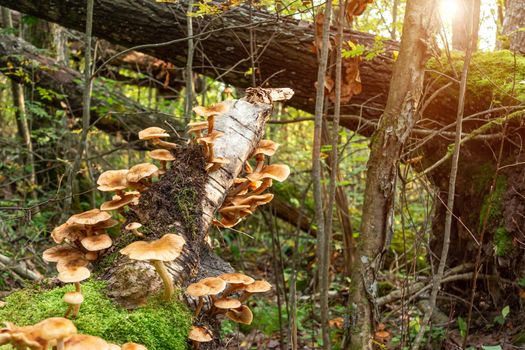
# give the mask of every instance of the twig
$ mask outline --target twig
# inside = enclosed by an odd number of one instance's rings
[[[0,263],[1,263],[7,266],[6,267],[10,268],[16,273],[20,276],[31,280],[39,280],[43,277],[40,274],[36,273],[28,268],[16,263],[8,257],[4,255],[0,254]]]

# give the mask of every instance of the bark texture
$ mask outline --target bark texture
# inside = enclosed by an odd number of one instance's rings
[[[355,321],[351,334],[351,349],[373,349],[373,332],[380,320],[376,303],[377,289],[376,273],[380,269],[384,254],[391,238],[393,227],[394,198],[400,154],[419,116],[420,102],[422,94],[425,69],[425,63],[429,57],[429,47],[427,47],[434,24],[432,12],[436,1],[420,0],[408,0],[399,56],[394,69],[388,101],[377,130],[372,139],[371,150],[368,166],[360,234],[356,249],[356,258],[352,273],[351,300]]]
[[[525,55],[525,31],[522,29],[525,28],[525,0],[511,0],[505,12],[505,16],[503,24],[503,34],[508,36],[509,41],[508,46],[511,50]]]

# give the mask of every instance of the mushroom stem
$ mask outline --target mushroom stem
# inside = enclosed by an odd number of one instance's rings
[[[57,345],[56,349],[59,350],[64,350],[64,339],[62,338],[58,339],[57,340]]]
[[[246,291],[239,297],[239,301],[242,303],[246,301],[253,293],[251,293]]]
[[[160,140],[158,140],[158,139],[154,141],[154,144],[158,145],[164,148],[171,149],[173,149],[177,147],[178,146],[174,143],[169,142]]]
[[[254,173],[260,173],[264,165],[264,155],[258,154],[256,156],[256,168],[254,171]]]
[[[166,301],[170,300],[174,293],[174,288],[173,281],[169,275],[167,270],[163,262],[159,260],[151,260],[152,265],[154,266],[157,273],[158,273],[162,280],[164,284],[164,300]]]
[[[133,234],[139,237],[143,238],[144,236],[143,234],[136,229],[133,229],[131,230]]]
[[[79,293],[81,293],[81,287],[80,282],[76,282],[74,283],[75,285],[75,291]]]
[[[209,143],[208,146],[209,151],[208,154],[208,162],[212,162],[214,158],[214,154],[213,143]]]
[[[198,316],[200,312],[202,309],[204,302],[204,300],[202,296],[199,297],[199,302],[195,311],[195,316]]]
[[[227,197],[232,197],[236,195],[242,191],[248,188],[250,184],[250,181],[248,180],[240,184],[239,185],[228,192]]]
[[[68,318],[68,317],[73,309],[73,307],[70,303],[64,315],[64,318]]]
[[[161,166],[161,170],[167,171],[167,161],[163,160],[160,161]]]
[[[241,284],[232,284],[225,290],[224,291],[222,295],[222,298],[226,298],[227,297],[238,290],[239,289],[243,287],[244,286],[241,282]]]
[[[72,318],[76,318],[78,315],[80,308],[81,304],[77,304],[73,306],[73,309]]]
[[[208,121],[208,134],[211,134],[213,132],[214,126],[214,115],[210,115],[210,117],[209,115],[207,119]]]

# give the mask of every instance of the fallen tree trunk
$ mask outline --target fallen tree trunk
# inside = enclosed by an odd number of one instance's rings
[[[82,77],[78,71],[61,65],[51,58],[43,55],[33,46],[17,37],[9,35],[0,35],[0,70],[13,81],[49,91],[54,93],[35,95],[45,104],[64,109],[74,116],[80,118],[82,111]],[[180,130],[185,129],[180,121],[168,115],[150,110],[113,89],[102,81],[94,81],[91,116],[91,124],[108,133],[120,133],[127,139],[135,139],[138,131],[150,126],[167,126],[166,122]]]

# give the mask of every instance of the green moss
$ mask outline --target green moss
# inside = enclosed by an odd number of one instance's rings
[[[468,102],[474,106],[477,103],[487,104],[492,102],[493,106],[502,105],[514,105],[525,99],[525,85],[518,82],[525,80],[525,57],[518,55],[514,56],[510,51],[504,50],[493,52],[476,52],[473,56],[470,72],[468,78]],[[446,57],[442,57],[438,60],[434,59],[429,60],[427,67],[454,77],[453,71],[450,66]],[[453,66],[456,72],[461,72],[462,68],[464,54],[455,51],[452,55]],[[430,73],[435,78],[440,76],[436,73]],[[487,101],[487,96],[492,96],[492,101]],[[442,79],[444,84],[450,81],[447,79]],[[510,95],[514,89],[514,98]]]
[[[505,176],[499,175],[496,181],[495,187],[491,194],[487,195],[487,196],[484,200],[483,205],[480,212],[480,229],[484,226],[485,218],[488,214],[487,220],[489,225],[495,225],[500,226],[497,224],[502,218],[502,198],[506,190],[507,186],[507,180]]]
[[[104,295],[105,284],[100,282],[86,282],[82,288],[85,299],[77,318],[73,320],[80,333],[84,333],[101,337],[110,342],[120,344],[131,341],[146,345],[149,350],[178,350],[187,349],[187,336],[191,323],[191,315],[184,305],[178,302],[167,304],[161,302],[153,298],[146,306],[133,311],[129,311],[119,307]],[[72,285],[51,290],[26,289],[12,294],[6,298],[7,305],[0,309],[0,321],[11,321],[20,326],[33,324],[46,318],[63,315],[67,307],[62,298],[65,292],[73,290]],[[0,349],[5,350],[10,348],[0,346]]]
[[[507,232],[504,227],[499,227],[501,228],[496,229],[494,236],[494,242],[496,250],[496,255],[499,256],[505,256],[512,247],[512,239]]]

